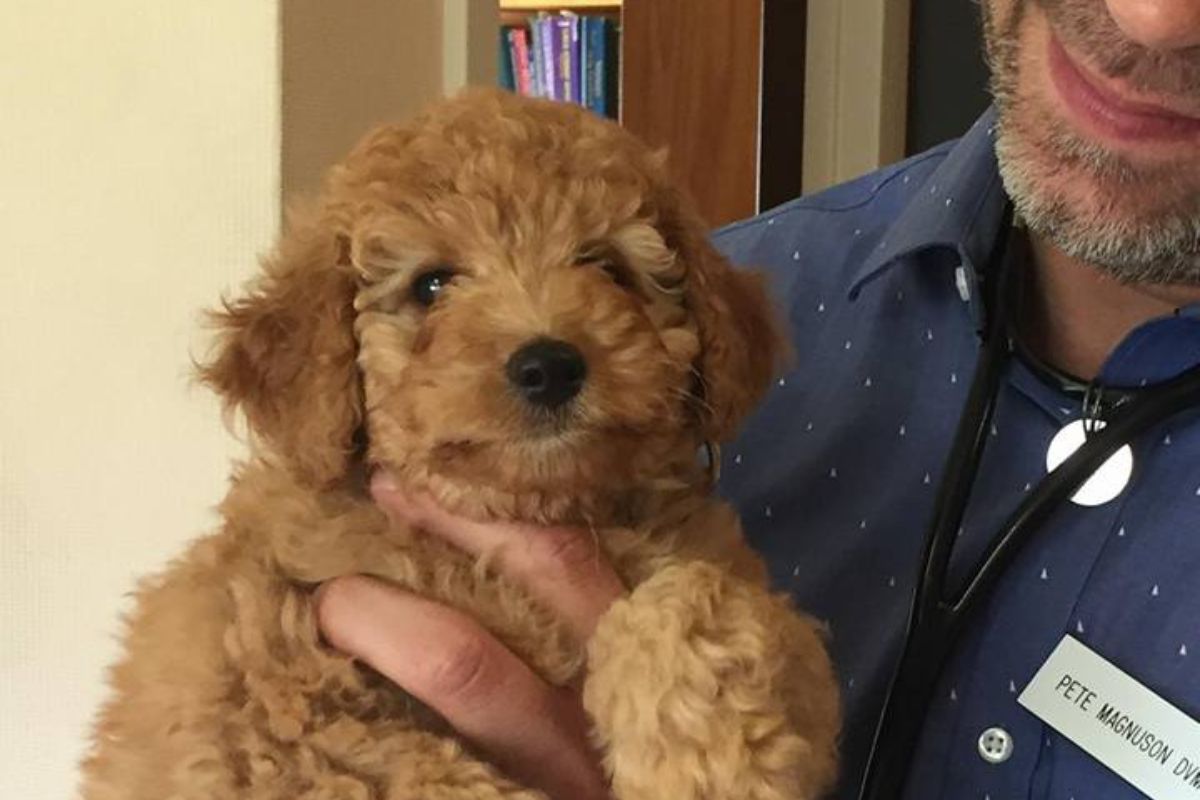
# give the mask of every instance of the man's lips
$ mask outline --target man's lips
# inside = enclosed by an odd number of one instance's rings
[[[1048,55],[1051,78],[1064,102],[1072,112],[1101,133],[1117,139],[1130,141],[1184,139],[1200,136],[1200,117],[1180,113],[1161,105],[1123,97],[1104,83],[1103,79],[1091,75],[1071,58],[1056,37],[1052,35],[1049,42]]]

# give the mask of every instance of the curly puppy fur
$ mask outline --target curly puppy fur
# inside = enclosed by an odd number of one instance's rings
[[[820,628],[766,590],[764,568],[743,542],[734,513],[710,495],[709,477],[695,455],[702,443],[726,439],[765,389],[780,351],[764,292],[754,275],[733,270],[708,243],[704,225],[665,176],[661,159],[615,125],[571,106],[476,90],[438,104],[410,123],[375,129],[328,177],[319,205],[293,222],[247,293],[215,314],[221,337],[201,376],[247,418],[254,448],[222,504],[223,527],[140,587],[125,638],[125,657],[112,671],[113,696],[99,715],[81,789],[85,800],[450,800],[541,797],[481,761],[432,712],[376,674],[322,644],[314,621],[313,590],[335,575],[370,574],[473,614],[548,680],[560,685],[579,679],[615,796],[623,800],[794,800],[819,796],[833,781],[840,707]],[[588,526],[629,589],[583,646],[517,586],[422,531],[390,525],[365,492],[365,475],[377,465],[464,515]],[[505,365],[513,352],[540,336],[572,343],[586,358],[587,379],[576,399],[554,411],[532,407],[509,385]],[[413,283],[432,269],[454,276],[428,307],[414,296]]]

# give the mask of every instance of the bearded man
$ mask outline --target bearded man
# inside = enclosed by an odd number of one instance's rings
[[[768,269],[800,356],[736,445],[724,453],[722,491],[737,504],[750,536],[799,605],[828,620],[844,691],[846,722],[840,799],[857,797],[877,723],[900,654],[928,526],[980,351],[980,332],[997,324],[1013,350],[1001,373],[983,454],[953,546],[944,591],[950,597],[965,585],[1005,519],[1048,474],[1047,450],[1064,429],[1095,430],[1122,407],[1200,364],[1200,0],[981,0],[995,106],[961,139],[821,194],[804,198],[718,232],[715,240],[734,261]],[[915,800],[1013,798],[1103,800],[1200,796],[1200,541],[1200,414],[1191,411],[1162,421],[1123,450],[1114,473],[1056,510],[1011,563],[943,663],[927,665],[937,683],[915,714],[905,772],[888,795]],[[449,721],[523,781],[563,800],[606,796],[575,695],[547,687],[472,621],[363,579],[349,579],[324,593],[320,618],[328,636],[439,709]],[[468,549],[487,550],[506,540],[551,542],[551,547],[515,547],[505,570],[587,629],[623,589],[581,532],[486,525],[455,519],[417,498],[399,497],[382,478],[375,485],[379,503]],[[998,251],[1008,242],[1012,279],[1002,320],[991,318]],[[469,681],[448,686],[424,665],[470,663]]]

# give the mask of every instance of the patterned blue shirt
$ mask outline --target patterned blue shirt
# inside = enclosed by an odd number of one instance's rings
[[[765,269],[789,323],[798,355],[793,373],[783,376],[737,442],[723,453],[722,492],[739,508],[752,543],[767,557],[775,583],[829,624],[847,712],[841,798],[855,797],[888,682],[896,662],[934,496],[976,363],[981,312],[977,279],[1001,227],[1006,202],[992,147],[994,112],[989,111],[964,138],[834,189],[798,200],[717,232],[716,243],[737,263]],[[1200,413],[1189,412],[1161,425],[1134,443],[1135,479],[1117,499],[1097,507],[1067,506],[1058,511],[1015,561],[946,666],[911,766],[907,795],[914,800],[1111,799],[1143,796],[1017,704],[1017,696],[1064,635],[1070,633],[1188,715],[1200,719]],[[1045,476],[1047,443],[1065,423],[1081,416],[1080,403],[1015,358],[1008,364],[986,450],[951,564],[951,582],[962,581],[1010,510]],[[1200,306],[1138,327],[1117,347],[1102,370],[1109,385],[1134,386],[1162,381],[1200,363]],[[995,726],[1012,736],[1012,756],[1001,764],[988,763],[978,751],[980,734]]]

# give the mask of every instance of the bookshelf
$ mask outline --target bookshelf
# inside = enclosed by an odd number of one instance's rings
[[[570,6],[552,5],[542,0],[502,0],[498,76],[502,85],[518,93],[577,103],[612,119],[619,119],[620,6],[609,3],[577,3]]]
[[[499,7],[501,11],[552,11],[571,10],[575,11],[610,10],[618,10],[622,5],[621,0],[577,0],[565,3],[553,0],[499,0]]]
[[[611,21],[617,32],[619,72],[612,79],[619,122],[654,147],[667,146],[672,176],[689,190],[706,220],[713,226],[744,218],[800,194],[803,176],[803,121],[807,0],[520,0],[497,0],[502,26],[522,26],[541,15],[568,11],[581,16],[601,15]]]

